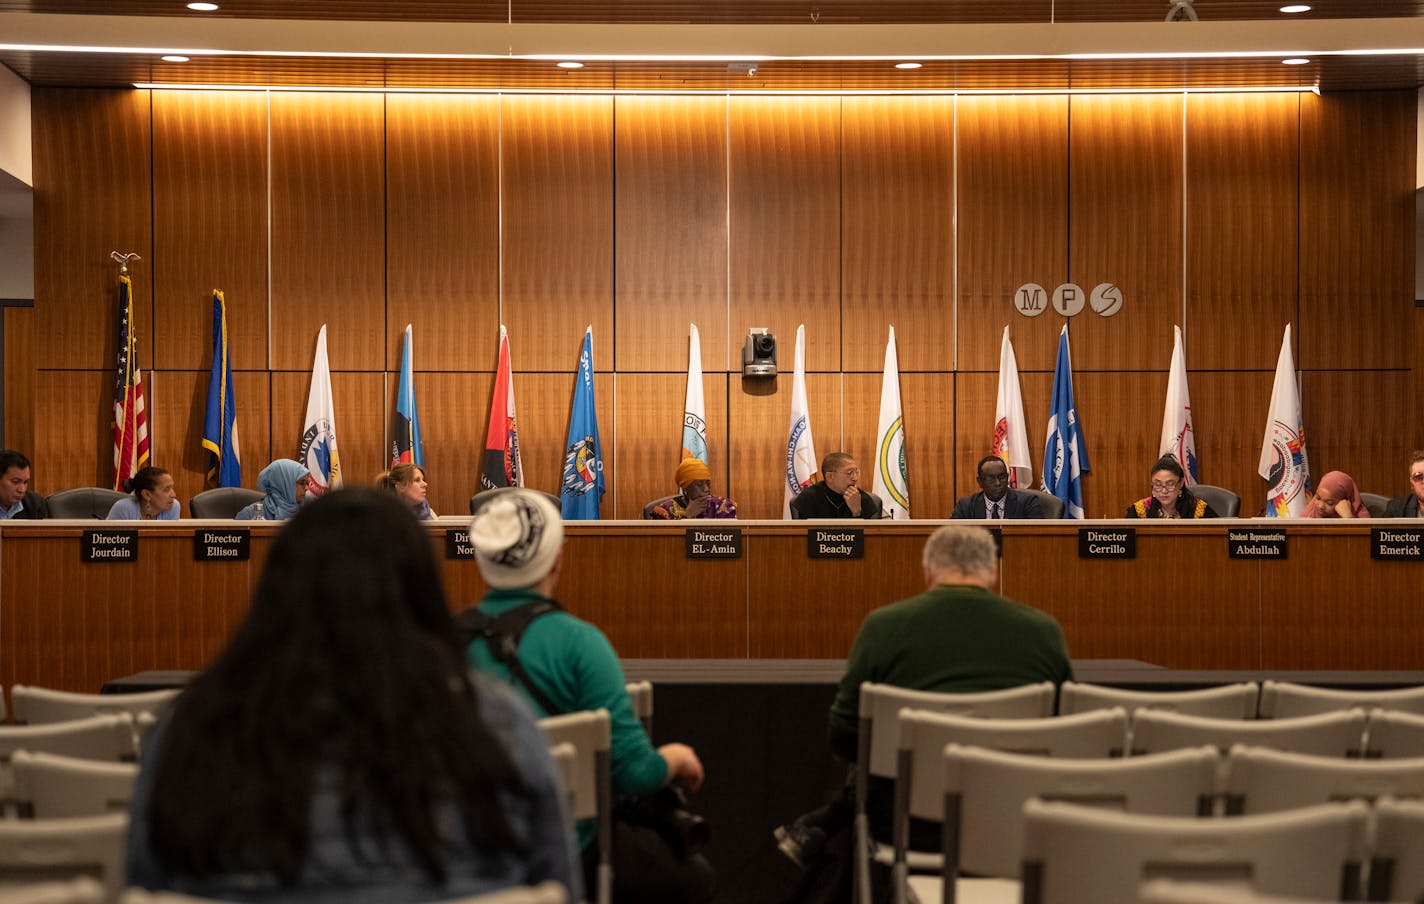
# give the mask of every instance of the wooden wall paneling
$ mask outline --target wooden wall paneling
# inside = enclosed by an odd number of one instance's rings
[[[275,370],[310,369],[315,338],[322,324],[328,325],[328,353],[332,370],[382,370],[385,357],[385,234],[384,99],[380,94],[276,93],[271,97],[271,367]]]
[[[502,319],[508,328],[514,360],[527,371],[570,371],[577,362],[577,350],[587,326],[593,325],[595,366],[613,369],[613,223],[613,100],[609,96],[503,96],[502,101]]]
[[[262,368],[267,367],[268,297],[267,94],[253,92],[156,91],[153,104],[154,307],[155,311],[154,352],[157,369],[190,370],[210,368],[212,357],[212,289],[222,289],[227,305],[230,355],[235,367]]]
[[[393,94],[387,97],[387,267],[386,368],[399,370],[403,329],[412,323],[416,370],[469,371],[493,367],[482,353],[499,327],[499,98],[494,96]]]
[[[414,377],[430,506],[441,516],[468,516],[470,497],[478,492],[488,421],[488,412],[494,379],[491,373],[417,373]],[[387,429],[388,436],[393,428],[399,373],[394,371],[387,378],[387,409],[391,423]],[[521,446],[524,441],[522,417],[519,422]],[[391,450],[387,448],[383,457],[388,466]],[[516,403],[519,399],[519,378],[516,374]]]
[[[55,414],[37,418],[33,448],[28,454],[34,464],[35,491],[48,495],[67,488],[89,486],[112,487],[114,478],[112,421],[114,376],[112,371],[40,371],[35,403],[37,411]]]
[[[1273,369],[1279,344],[1267,338],[1281,335],[1284,325],[1298,319],[1300,198],[1299,94],[1195,94],[1188,97],[1186,136],[1187,309],[1183,332],[1188,367],[1207,370]],[[1147,345],[1165,361],[1169,360],[1172,336],[1155,327]]]
[[[1418,430],[1417,408],[1413,419],[1405,415],[1405,405],[1411,394],[1411,374],[1406,371],[1306,371],[1301,374],[1302,417],[1305,426],[1306,446],[1313,485],[1328,471],[1342,470],[1354,478],[1359,490],[1393,496],[1406,492],[1404,476],[1409,464],[1405,461]]]
[[[990,452],[993,439],[998,386],[998,373],[960,372],[954,375],[953,461],[950,481],[948,486],[950,513],[957,498],[978,492],[977,463]],[[1024,372],[1019,375],[1027,427],[1026,431],[1032,471],[1031,483],[1019,489],[1038,489],[1042,477],[1044,444],[1052,387],[1053,373]],[[1093,453],[1090,447],[1090,463]]]
[[[559,496],[575,379],[575,373],[520,373],[516,367],[514,378],[518,411],[518,421],[526,486]],[[605,492],[599,507],[603,520],[615,517],[617,463],[615,456],[617,433],[614,375],[596,373],[594,383],[595,400],[600,438],[604,461]],[[578,347],[570,349],[570,363],[576,363]]]
[[[792,375],[787,371],[770,380],[732,378],[728,418],[730,475],[726,493],[737,502],[740,518],[782,518],[785,481],[785,464],[791,405]],[[806,379],[810,425],[817,462],[830,452],[843,449],[843,418],[842,375],[810,373]]]
[[[618,504],[616,518],[641,519],[643,506],[649,501],[677,492],[674,474],[681,457],[681,434],[686,385],[686,374],[635,374],[621,373],[616,375],[616,419],[620,441],[617,451],[620,479],[617,496]],[[706,407],[709,459],[714,494],[729,497],[740,505],[740,501],[727,490],[730,485],[728,446],[728,376],[723,373],[703,373],[703,390]]]
[[[883,534],[865,537],[865,558],[844,560],[809,560],[807,553],[807,527],[787,527],[784,532],[766,532],[749,538],[747,600],[751,658],[823,658],[846,656],[865,616],[874,609],[924,591],[921,557],[924,543],[923,531]],[[794,563],[798,579],[787,580],[788,563]]]
[[[1085,512],[1089,518],[1121,518],[1129,504],[1148,495],[1150,490],[1150,468],[1159,456],[1161,417],[1166,386],[1166,374],[1150,372],[1075,373],[1073,382],[1079,420],[1092,471],[1081,478]],[[1041,474],[1043,440],[1037,446],[1038,466]],[[1048,400],[1043,405],[1044,428],[1046,432]]]
[[[1267,484],[1257,471],[1274,376],[1272,370],[1249,372],[1190,371],[1188,377],[1192,406],[1192,415],[1201,483],[1228,488],[1242,497],[1240,516],[1253,517],[1264,512]],[[1149,490],[1144,479],[1141,493],[1144,497]],[[1309,451],[1311,435],[1307,426],[1307,446]],[[1165,394],[1164,378],[1161,383]]]
[[[1291,529],[1289,560],[1262,562],[1263,669],[1409,669],[1418,665],[1419,635],[1417,593],[1400,591],[1400,580],[1417,586],[1418,563],[1371,560],[1368,536],[1340,537],[1329,528],[1318,530],[1303,527]]]
[[[948,518],[953,510],[953,456],[956,440],[954,418],[956,407],[952,375],[939,373],[902,373],[900,377],[901,400],[905,429],[906,468],[910,494],[910,514],[917,519]],[[877,431],[882,374],[845,374],[845,447],[855,456],[862,470],[859,486],[868,492],[872,492],[876,469],[880,466]]]
[[[616,369],[620,371],[686,371],[688,322],[697,323],[701,337],[704,370],[727,370],[727,97],[619,96],[616,100]]]
[[[1003,328],[1009,324],[1020,370],[1052,370],[1061,318],[1045,306],[1047,312],[1031,318],[1018,314],[1014,305],[1017,287],[1029,283],[1040,284],[1048,295],[1068,277],[1068,100],[1066,96],[959,97],[956,116],[957,313],[956,355],[958,370],[997,371]]]
[[[1302,95],[1301,290],[1298,367],[1311,370],[1409,367],[1411,362],[1406,324],[1413,295],[1415,154],[1417,99],[1413,90]]]
[[[882,368],[886,325],[896,325],[900,368],[904,371],[945,371],[953,368],[954,157],[953,138],[954,98],[917,96],[913,97],[848,97],[843,99],[842,264],[843,370],[873,372]]]
[[[208,451],[201,444],[206,413],[210,371],[160,371],[153,374],[153,388],[147,399],[150,415],[153,465],[168,469],[173,475],[184,518],[190,516],[188,504],[193,495],[207,488]],[[269,410],[270,378],[267,372],[239,372],[234,373],[233,388],[243,485],[255,489],[258,472],[271,460]]]
[[[778,367],[788,374],[793,370],[796,326],[805,323],[807,370],[838,371],[842,368],[841,276],[841,128],[839,97],[731,97],[729,111],[730,332],[728,358],[740,363],[740,350],[749,328],[768,327],[778,339]]]
[[[153,362],[150,128],[150,92],[134,90],[36,88],[32,95],[34,178],[34,240],[38,354],[45,368],[97,368],[114,366],[117,322],[117,265],[108,257],[113,250],[138,252],[145,260],[131,264],[141,366],[148,370]]]
[[[1005,536],[1002,591],[1005,595],[1053,614],[1063,626],[1071,654],[1077,658],[1129,658],[1178,669],[1260,669],[1262,633],[1258,585],[1261,565],[1253,560],[1228,560],[1223,532],[1179,534],[1156,525],[1137,530],[1138,562],[1173,563],[1171,580],[1124,580],[1124,574],[1109,560],[1078,559],[1076,535],[1061,532],[1037,534],[1031,529]]]
[[[388,393],[385,374],[378,372],[339,372],[331,374],[331,381],[341,476],[345,486],[366,486],[372,484],[376,475],[389,465],[389,448],[387,444],[389,414],[384,406]],[[310,371],[304,372],[272,372],[271,380],[270,434],[271,458],[296,458],[302,436],[310,381]],[[255,482],[257,474],[270,460],[252,463],[256,468],[248,478],[248,466],[244,466],[244,479]]]
[[[1182,99],[1181,95],[1077,96],[1071,98],[1070,155],[1070,280],[1088,294],[1100,283],[1113,283],[1122,291],[1122,307],[1110,317],[1099,316],[1088,303],[1071,321],[1074,370],[1167,368],[1171,349],[1171,327],[1182,315],[1182,188],[1183,182]]]
[[[3,317],[4,353],[4,411],[3,444],[5,448],[23,450],[29,455],[34,446],[37,381],[36,319],[34,307],[4,307],[0,312]],[[32,460],[32,481],[43,482],[42,467]]]
[[[132,663],[112,663],[110,677],[117,677],[152,668],[202,670],[224,649],[246,612],[250,593],[261,572],[255,562],[193,562],[193,538],[188,535],[143,536],[141,543],[142,552],[153,551],[152,572],[161,583],[166,575],[184,572],[186,580],[169,591],[155,595],[152,625],[137,625]],[[152,643],[152,657],[145,657],[143,643]],[[135,606],[143,606],[146,601],[141,593],[135,599]]]

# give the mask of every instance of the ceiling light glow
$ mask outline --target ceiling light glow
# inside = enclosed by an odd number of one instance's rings
[[[1311,6],[1303,4],[1290,4],[1280,8],[1280,12],[1288,14],[1294,14],[1307,12],[1311,10]]]
[[[557,63],[558,68],[573,70],[584,68],[584,63],[577,61],[561,61]]]
[[[186,4],[188,9],[195,11],[207,12],[219,10],[219,5],[211,2],[190,2]]]
[[[1282,60],[1283,65],[1304,65],[1310,62],[1309,58],[1299,57],[1293,57]]]
[[[162,56],[161,59],[166,62],[177,63],[185,63],[190,61],[190,57],[182,55],[171,54]]]
[[[921,62],[907,61],[905,62],[900,62],[895,64],[895,68],[903,70],[914,70],[923,67]]]

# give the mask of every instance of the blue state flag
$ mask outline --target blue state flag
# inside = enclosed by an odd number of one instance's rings
[[[221,291],[213,290],[213,353],[202,444],[209,455],[208,484],[218,487],[241,487],[241,470],[238,432],[235,415],[235,406],[224,297]]]
[[[564,520],[596,520],[600,518],[600,501],[605,489],[603,462],[596,418],[590,324],[586,332],[582,346],[570,420],[561,484],[561,510]]]
[[[391,465],[410,463],[423,467],[424,463],[418,412],[415,397],[412,370],[412,328],[409,324],[405,330],[401,367],[398,386]]]
[[[1090,471],[1086,447],[1077,414],[1072,385],[1071,355],[1066,324],[1060,334],[1043,464],[1043,490],[1064,501],[1064,518],[1085,519],[1080,475]]]

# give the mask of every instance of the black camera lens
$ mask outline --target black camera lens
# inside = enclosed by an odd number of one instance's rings
[[[766,335],[758,335],[754,341],[754,349],[757,356],[762,357],[770,356],[775,351],[775,341],[773,337]]]

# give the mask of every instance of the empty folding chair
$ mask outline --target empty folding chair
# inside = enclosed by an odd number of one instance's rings
[[[1380,758],[1417,757],[1424,756],[1424,716],[1387,710],[1376,709],[1369,713],[1366,733],[1365,754],[1366,758]]]
[[[42,819],[99,815],[111,812],[128,812],[138,767],[135,763],[112,763],[18,750],[11,759],[14,786],[13,795],[21,817]]]
[[[13,809],[14,780],[10,762],[16,751],[43,752],[81,758],[117,762],[134,759],[135,744],[132,720],[127,714],[100,716],[60,723],[16,726],[0,725],[0,804],[7,812]]]
[[[1318,756],[1236,744],[1231,749],[1226,762],[1224,787],[1225,811],[1228,815],[1255,814],[1285,810],[1327,802],[1359,798],[1369,803],[1383,796],[1424,797],[1424,757],[1383,760],[1368,760]]]
[[[1022,861],[1023,803],[1033,797],[1086,804],[1129,812],[1188,817],[1210,815],[1216,791],[1220,755],[1210,747],[1128,758],[1071,759],[1030,756],[952,744],[943,752],[943,782],[921,781],[921,759],[929,754],[916,744],[907,816],[942,819],[944,867],[940,877],[911,877],[910,882],[921,902],[971,900],[981,897],[987,880],[959,878],[959,872],[1018,883]],[[897,864],[900,860],[901,817],[897,812]]]
[[[1260,718],[1287,718],[1355,708],[1381,708],[1424,715],[1424,687],[1371,690],[1344,690],[1323,688],[1287,682],[1267,680],[1262,685],[1259,710]]]
[[[1374,814],[1375,823],[1369,873],[1367,899],[1373,901],[1414,901],[1424,894],[1424,803],[1386,798],[1376,802]]]
[[[549,748],[549,755],[554,764],[556,773],[565,792],[565,811],[572,815],[575,811],[574,788],[577,782],[578,765],[577,760],[578,755],[574,746],[569,743],[560,743]]]
[[[123,851],[128,822],[127,813],[113,813],[100,816],[45,820],[0,820],[0,884],[71,879],[81,875],[93,877],[105,887],[105,900],[116,900],[123,885]]]
[[[70,880],[30,884],[0,889],[0,904],[106,904],[104,886],[86,875]]]
[[[539,719],[539,724],[551,746],[571,744],[577,755],[571,788],[573,799],[572,817],[576,820],[597,819],[598,864],[595,876],[595,889],[585,891],[599,904],[610,904],[612,892],[612,797],[610,753],[611,734],[608,710],[601,709],[589,712],[579,712]]]
[[[141,713],[159,714],[181,693],[181,689],[168,689],[132,694],[81,694],[15,684],[11,691],[14,720],[19,724],[32,724],[60,722],[104,714],[127,713],[135,717]]]
[[[1249,886],[1257,892],[1332,900],[1351,900],[1357,898],[1369,809],[1361,802],[1335,803],[1271,814],[1213,819],[1197,819],[1131,814],[1034,799],[1025,804],[1023,904],[1101,904],[1136,900],[1141,883],[1152,878],[1192,879]]]
[[[1212,719],[1156,710],[1136,710],[1132,722],[1132,748],[1134,753],[1146,753],[1211,744],[1224,751],[1239,743],[1327,756],[1359,756],[1362,748],[1366,716],[1363,710],[1350,710],[1289,719],[1263,720]]]
[[[1130,712],[1138,708],[1155,709],[1216,718],[1250,719],[1256,716],[1259,687],[1255,682],[1244,682],[1208,688],[1180,691],[1150,691],[1128,690],[1070,681],[1060,686],[1059,713],[1064,715],[1096,709],[1121,707]]]
[[[645,680],[637,682],[630,682],[625,685],[635,715],[641,723],[646,733],[651,737],[652,733],[653,703],[653,686],[651,681]]]

